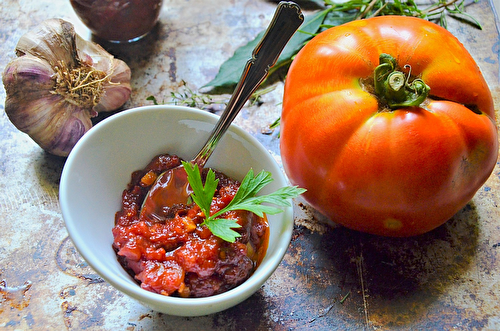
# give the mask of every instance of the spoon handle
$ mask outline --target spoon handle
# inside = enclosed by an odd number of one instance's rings
[[[246,102],[260,85],[268,75],[270,69],[276,62],[285,46],[302,23],[304,18],[300,8],[297,4],[287,1],[282,1],[278,5],[273,18],[262,39],[258,44],[253,51],[251,59],[247,62],[242,74],[241,78],[229,102],[216,125],[204,147],[202,148],[193,161],[197,166],[203,167],[214,150],[216,145]]]

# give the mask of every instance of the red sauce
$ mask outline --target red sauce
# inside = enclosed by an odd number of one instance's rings
[[[134,40],[143,36],[151,30],[157,22],[163,0],[70,0],[71,3],[76,13],[87,27],[97,36],[105,40],[121,42]]]
[[[163,154],[154,158],[145,169],[133,173],[129,185],[122,195],[122,209],[115,214],[114,241],[113,246],[122,265],[140,284],[144,289],[165,295],[172,295],[184,297],[206,297],[227,291],[237,286],[249,278],[261,261],[266,252],[269,235],[268,220],[246,211],[232,211],[222,215],[226,218],[236,219],[242,228],[234,229],[242,235],[232,244],[213,235],[207,227],[200,225],[204,219],[198,206],[182,204],[175,205],[165,210],[165,220],[155,221],[139,218],[142,203],[150,185],[161,172],[180,165],[180,159],[173,155]],[[219,172],[215,171],[219,184],[211,208],[212,213],[224,208],[233,198],[240,184]]]

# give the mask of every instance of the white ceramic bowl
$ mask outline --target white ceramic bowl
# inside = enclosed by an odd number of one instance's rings
[[[293,224],[292,208],[286,208],[284,212],[269,217],[270,237],[267,253],[261,264],[250,278],[239,286],[225,293],[205,298],[189,298],[169,297],[143,290],[127,273],[118,262],[112,247],[113,238],[111,230],[114,225],[114,215],[121,207],[121,194],[129,182],[133,171],[144,168],[155,155],[162,153],[176,154],[187,160],[192,159],[204,143],[219,117],[197,109],[175,106],[146,106],[124,111],[102,121],[84,135],[76,145],[67,159],[61,176],[59,197],[63,217],[71,239],[81,255],[102,278],[117,289],[154,310],[167,314],[183,316],[199,316],[221,311],[242,302],[258,290],[279,265],[290,243]],[[287,181],[275,161],[265,148],[253,137],[234,124],[223,137],[206,166],[217,169],[240,181],[251,167],[256,172],[264,169],[272,173],[274,181],[263,189],[263,193],[268,193],[286,185]]]

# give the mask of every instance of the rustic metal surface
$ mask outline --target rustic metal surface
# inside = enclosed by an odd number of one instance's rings
[[[284,260],[270,280],[252,297],[238,306],[215,315],[193,318],[172,317],[154,312],[123,296],[99,278],[83,261],[68,238],[58,205],[58,186],[64,159],[48,155],[10,123],[3,109],[5,91],[2,86],[0,95],[0,326],[7,330],[268,330],[500,330],[500,186],[498,165],[488,181],[469,204],[442,227],[422,236],[406,239],[390,239],[361,234],[335,226],[325,226],[323,218],[299,201],[296,206],[296,226],[292,242]],[[109,48],[112,53],[127,61],[133,72],[133,95],[124,108],[152,104],[146,98],[152,94],[159,100],[170,100],[170,92],[187,92],[186,86],[194,92],[213,78],[222,62],[265,27],[274,11],[275,2],[263,0],[166,0],[157,27],[147,39],[130,46]],[[82,36],[88,39],[90,35],[71,9],[69,1],[55,0],[2,0],[0,11],[0,68],[4,68],[14,56],[14,47],[21,35],[45,19],[59,17],[73,22]],[[500,41],[489,1],[481,0],[466,9],[484,25],[482,32],[451,19],[449,28],[473,54],[495,95],[496,110],[500,107],[499,67]],[[236,122],[257,137],[279,159],[277,132],[263,135],[262,130],[279,116],[283,83],[276,83],[274,91],[263,96],[264,104],[246,107]],[[215,97],[223,101],[227,96]]]

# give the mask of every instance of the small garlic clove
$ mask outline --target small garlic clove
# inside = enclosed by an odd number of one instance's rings
[[[130,84],[131,76],[131,71],[127,64],[123,61],[115,58],[106,51],[99,45],[94,43],[85,41],[77,35],[76,42],[79,57],[83,63],[103,72],[109,73],[109,78],[103,85],[103,93],[98,104],[93,108],[98,112],[115,110],[123,105],[129,98],[131,94],[131,88]]]
[[[110,111],[121,107],[129,98],[131,94],[131,88],[130,83],[123,83],[125,82],[129,82],[131,74],[129,67],[121,60],[114,59],[111,71],[112,73],[108,82],[105,83],[103,87],[103,93],[98,104],[94,108],[97,112]]]
[[[16,46],[16,53],[19,57],[27,53],[45,60],[53,66],[60,62],[65,62],[69,68],[77,65],[76,47],[74,25],[61,19],[50,19],[45,21],[40,25],[24,34],[19,40]]]
[[[88,111],[64,101],[55,104],[54,108],[59,110],[53,113],[54,116],[49,118],[41,131],[37,133],[38,139],[37,143],[44,149],[51,151],[52,154],[60,156],[67,156],[78,141],[92,126],[92,123],[88,115]]]
[[[52,154],[60,156],[67,156],[78,140],[93,126],[86,110],[80,108],[65,101],[61,96],[51,94],[29,103],[19,114],[23,114],[24,119],[23,126],[19,129],[26,133],[41,147]]]
[[[125,86],[121,85],[117,86],[113,85],[108,85],[104,87],[103,95],[98,105],[93,108],[98,112],[104,112],[112,110],[118,108],[124,104],[123,100],[127,98],[130,94],[131,90]]]
[[[50,65],[45,61],[27,54],[21,58],[13,59],[6,68],[2,76],[4,85],[6,92],[5,111],[11,122],[21,131],[26,132],[32,124],[32,122],[37,122],[39,116],[47,116],[46,112],[38,113],[32,113],[30,104],[51,95],[50,91],[54,89],[55,83],[53,79],[54,71]]]
[[[5,69],[2,78],[7,93],[22,93],[25,95],[16,95],[15,97],[19,98],[19,101],[28,97],[35,99],[39,94],[47,92],[54,88],[55,83],[53,77],[55,73],[52,67],[45,61],[33,56],[28,55],[21,58],[16,58],[9,63]],[[12,94],[7,97],[14,97]]]
[[[112,71],[114,57],[105,50],[98,44],[84,40],[80,36],[76,35],[75,37],[75,41],[77,52],[77,57],[86,65],[91,66],[97,70],[108,72]]]

